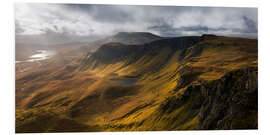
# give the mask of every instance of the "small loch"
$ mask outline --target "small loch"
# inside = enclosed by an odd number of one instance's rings
[[[29,57],[29,59],[24,61],[16,61],[16,63],[27,62],[32,62],[44,60],[48,59],[52,56],[56,54],[56,52],[52,50],[37,50],[36,53]]]
[[[123,76],[125,77],[120,77],[118,74],[114,73],[110,74],[111,77],[114,77],[109,80],[115,83],[117,83],[123,86],[129,86],[133,85],[137,82],[137,78],[127,77]]]

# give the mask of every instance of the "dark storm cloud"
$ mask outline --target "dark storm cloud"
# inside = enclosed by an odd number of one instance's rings
[[[132,15],[131,15],[127,12],[123,11],[121,7],[121,5],[118,9],[117,6],[105,5],[96,5],[78,4],[68,4],[63,6],[63,8],[65,8],[71,11],[77,11],[86,13],[92,17],[95,21],[102,22],[116,23],[125,22],[129,22],[133,20]]]
[[[236,8],[214,7],[187,7],[165,6],[136,6],[114,5],[98,5],[76,4],[17,4],[15,7],[15,17],[20,25],[16,26],[16,33],[21,35],[26,34],[44,34],[49,30],[61,34],[65,33],[70,35],[83,36],[111,35],[123,31],[131,32],[136,31],[145,31],[164,36],[173,36],[200,35],[206,33],[235,36],[250,37],[257,38],[257,24],[258,26],[257,17],[257,8]]]
[[[258,32],[258,28],[256,22],[249,18],[245,16],[243,16],[243,19],[246,26],[246,28],[244,32],[249,33],[257,33]]]
[[[112,8],[112,6],[101,5],[99,6],[94,6],[93,10],[94,10],[93,18],[98,21],[100,22],[117,23],[121,23],[134,21],[134,20],[133,16],[129,14],[130,13],[124,11],[120,8]]]

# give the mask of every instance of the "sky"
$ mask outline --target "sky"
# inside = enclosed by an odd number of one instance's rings
[[[69,41],[88,41],[97,39],[115,34],[119,32],[150,32],[157,35],[167,37],[174,37],[194,35],[211,34],[252,38],[257,38],[258,32],[258,12],[257,8],[243,8],[221,7],[199,7],[177,6],[139,6],[117,5],[101,5],[79,4],[68,4],[20,3],[15,5],[15,28],[16,40],[22,40],[34,38],[41,38],[44,40],[52,40],[52,42],[60,42],[64,40]]]

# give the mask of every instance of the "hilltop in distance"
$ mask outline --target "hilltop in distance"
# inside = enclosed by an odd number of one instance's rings
[[[91,51],[92,52],[96,51],[99,47],[105,44],[112,43],[120,43],[128,45],[143,45],[143,44],[151,42],[157,40],[163,39],[165,37],[161,37],[148,32],[120,32],[116,34],[115,35],[109,36],[99,40],[89,43],[89,45],[87,49]]]
[[[167,38],[144,32],[134,33],[121,32],[115,35],[91,43],[85,47],[72,50],[64,51],[48,60],[40,61],[40,65],[29,63],[23,72],[16,71],[16,133],[51,132],[73,132],[96,131],[150,131],[197,130],[214,129],[218,130],[237,129],[258,129],[258,39],[251,39],[211,35],[176,37]],[[25,63],[18,63],[15,68],[24,67]]]

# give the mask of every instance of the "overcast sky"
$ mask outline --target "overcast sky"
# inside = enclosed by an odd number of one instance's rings
[[[134,6],[112,5],[93,5],[57,4],[15,4],[15,30],[16,35],[24,36],[35,35],[66,35],[74,37],[89,37],[106,36],[114,34],[118,32],[151,32],[163,36],[175,36],[200,35],[205,33],[230,36],[236,36],[253,38],[257,38],[258,27],[257,12],[257,8],[237,8],[205,7],[155,6]]]

